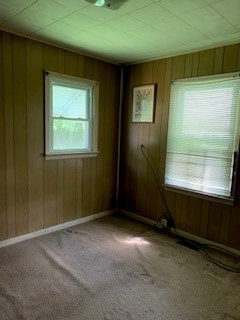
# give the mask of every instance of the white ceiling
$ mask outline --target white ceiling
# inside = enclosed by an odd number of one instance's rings
[[[0,0],[0,29],[17,33],[29,37],[53,43],[60,46],[108,60],[117,63],[127,63],[174,55],[233,43],[240,42],[240,0],[130,0],[117,10],[112,10],[91,5],[83,0]]]

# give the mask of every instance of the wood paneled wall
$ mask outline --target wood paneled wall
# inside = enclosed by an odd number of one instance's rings
[[[141,154],[141,143],[146,147],[148,155],[159,175],[161,183],[163,183],[168,116],[168,110],[170,86],[171,79],[185,78],[238,71],[240,71],[240,49],[238,44],[228,46],[151,62],[130,66],[125,71],[125,82],[122,131],[120,187],[120,198],[121,208],[141,215],[151,219],[156,219],[164,213],[164,207],[156,187],[152,172]],[[240,250],[240,203],[233,207],[176,193],[165,191],[166,200],[171,211],[177,228]],[[157,90],[155,122],[152,124],[131,123],[132,107],[132,90],[135,85],[157,83]]]
[[[115,208],[117,146],[119,71],[116,66],[48,45],[4,32],[0,32],[0,240],[24,234],[64,222],[110,209]],[[100,153],[98,158],[54,160],[45,160],[43,156],[44,150],[44,85],[43,73],[44,69],[100,81],[99,130],[99,147]]]

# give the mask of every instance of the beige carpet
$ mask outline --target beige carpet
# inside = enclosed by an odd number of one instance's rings
[[[10,320],[14,319],[29,320],[33,319],[76,320],[112,320],[116,319],[153,320],[157,319],[186,320],[211,320],[224,320],[240,319],[240,275],[227,272],[208,262],[197,252],[176,244],[174,240],[149,230],[149,226],[118,216],[111,216],[69,229],[0,249],[0,320]]]

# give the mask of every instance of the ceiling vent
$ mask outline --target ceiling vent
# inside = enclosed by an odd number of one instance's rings
[[[96,6],[103,7],[110,9],[115,10],[119,9],[127,0],[84,0],[87,2]]]

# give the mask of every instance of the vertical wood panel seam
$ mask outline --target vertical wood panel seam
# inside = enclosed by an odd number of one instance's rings
[[[45,168],[44,163],[45,159],[43,159],[43,183],[42,187],[43,199],[43,214],[42,221],[43,229],[45,226],[45,191]],[[43,46],[42,53],[43,68],[45,71],[45,60],[46,48],[44,44]],[[44,107],[44,120],[43,118],[44,124],[44,154],[45,152],[45,94],[44,95],[43,99]],[[45,93],[45,82],[45,78],[44,80],[43,91]]]
[[[15,232],[17,232],[16,217],[16,178],[15,176],[16,172],[15,161],[16,163],[15,146],[15,131],[14,124],[15,114],[15,110],[14,105],[15,107],[15,100],[14,85],[14,79],[13,62],[13,41],[12,37],[13,37],[11,34],[11,60],[12,70],[11,68],[12,74],[12,93],[13,111],[13,117],[12,121],[13,133],[13,139],[14,161],[14,193],[15,201],[14,199],[15,205]]]
[[[225,50],[226,52],[226,46],[224,46],[223,49],[223,53],[222,66],[222,73],[223,71],[223,67],[226,53]]]
[[[237,71],[240,71],[240,43],[238,46],[238,53],[237,66]]]
[[[183,70],[184,70],[183,78],[185,78],[186,62],[187,56],[185,53],[184,58],[184,66]]]
[[[238,71],[238,62],[240,51],[240,47],[239,49],[240,45],[238,45],[237,48],[237,57],[236,62],[235,71]]]
[[[25,106],[25,116],[26,134],[26,138],[25,136],[26,144],[26,206],[28,225],[28,233],[30,229],[29,221],[30,223],[29,214],[29,206],[28,201],[29,197],[28,192],[28,154],[28,132],[27,130],[28,128],[27,105],[28,90],[27,81],[27,42],[25,38],[24,37],[25,53],[25,63],[24,67],[25,73],[25,85],[26,83],[25,92],[25,97],[26,101]]]
[[[103,150],[102,159],[102,176],[103,182],[105,181],[104,176],[105,178],[105,164],[104,166],[105,160],[105,154],[106,148],[105,150],[105,145],[103,142],[102,146]],[[105,112],[104,111],[103,126],[103,131],[102,136],[105,141],[105,133],[106,135],[105,128],[106,130],[105,121],[105,115],[107,102],[107,98],[106,95],[104,100],[105,102],[104,108]],[[103,84],[105,85],[101,87],[104,88],[104,92],[105,94],[107,93],[106,86],[108,82],[108,77],[105,76],[104,79],[105,83]],[[105,201],[102,200],[102,211],[105,206]]]
[[[199,60],[200,62],[199,55],[199,51],[197,54],[198,61],[197,59],[197,76],[199,73]]]
[[[42,90],[43,100],[42,98],[43,108],[43,133],[42,131],[43,137],[43,155],[45,152],[45,74],[46,73],[42,72],[42,82],[43,86]],[[42,156],[43,157],[42,166],[42,220],[42,229],[44,226],[44,157]],[[45,45],[41,44],[41,48],[42,48],[41,52],[42,60],[42,70],[44,70],[44,46]]]
[[[6,40],[7,34],[8,33],[2,33],[5,38],[5,44],[7,48],[9,44],[11,48],[11,53],[9,59],[11,70],[6,71],[8,72],[10,71],[11,77],[11,84],[10,82],[11,90],[11,98],[13,95],[13,91],[12,74],[12,36],[10,33],[8,38]],[[13,167],[11,168],[13,172],[12,174],[12,178],[13,198],[13,203],[14,229],[13,236],[15,236],[16,228],[15,220],[16,220],[15,196],[15,178],[14,167],[14,163],[12,163]],[[6,201],[7,209],[7,218],[8,234],[8,238],[10,233],[9,210],[9,180],[9,176],[10,175],[6,174],[6,197],[7,203]],[[6,129],[6,119],[7,121],[6,108],[10,106],[6,106],[6,93],[4,89],[4,111],[5,127],[5,131]],[[7,146],[5,143],[6,151],[5,157],[6,167],[6,172],[8,172],[9,171],[7,158],[8,158]],[[12,145],[14,145],[14,140],[13,142],[14,137],[13,128],[13,119],[10,119],[10,120],[12,124],[11,133]],[[3,68],[3,72],[4,88],[9,84],[6,83],[4,65]],[[14,162],[14,153],[15,151],[13,147],[13,153],[11,156],[12,162]],[[11,108],[13,114],[13,99],[12,97],[11,104]],[[4,53],[5,49],[4,47],[3,49],[3,53]],[[7,138],[6,132],[5,133],[5,137]],[[4,59],[4,54],[3,57]]]
[[[42,86],[43,84],[42,93],[42,104],[43,102],[42,119],[43,123],[42,130],[42,136],[43,140],[42,141],[43,143],[42,148],[43,146],[42,155],[42,160],[41,164],[42,174],[42,220],[42,229],[44,225],[44,198],[43,200],[44,194],[44,189],[43,191],[44,185],[44,179],[43,181],[44,173],[44,157],[43,155],[45,151],[45,74],[46,73],[42,72]],[[43,61],[44,63],[43,56],[43,44],[41,44],[41,70],[43,70]]]
[[[1,80],[2,86],[2,98],[3,106],[2,110],[3,114],[3,122],[4,120],[2,131],[3,129],[3,140],[4,158],[4,164],[5,174],[4,178],[5,182],[5,192],[4,190],[5,198],[5,212],[6,228],[7,228],[5,236],[6,234],[8,237],[8,231],[7,233],[8,228],[8,224],[7,205],[7,191],[6,193],[7,184],[6,165],[6,139],[5,124],[6,126],[5,119],[5,112],[4,93],[4,83],[3,62],[4,64],[3,57],[3,33],[1,30],[1,49],[2,53],[1,55],[2,61],[1,68],[1,72],[2,82]]]
[[[216,58],[216,48],[214,49],[213,62],[213,68],[212,72],[214,75],[214,69]]]
[[[15,216],[15,234],[17,230],[16,219],[16,176],[15,178],[16,170],[15,163],[16,159],[15,148],[15,132],[14,123],[15,115],[14,117],[15,112],[14,112],[15,110],[14,105],[15,105],[15,101],[14,96],[15,98],[14,90],[14,86],[13,84],[14,80],[13,63],[13,43],[12,34],[11,37],[11,65],[12,79],[11,77],[12,83],[12,100],[13,116],[12,120],[13,134],[13,145],[14,169],[14,198]]]

